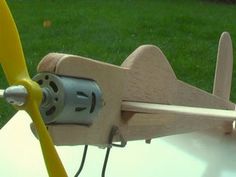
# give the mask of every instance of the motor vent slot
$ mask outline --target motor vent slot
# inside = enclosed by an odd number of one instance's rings
[[[42,81],[41,79],[36,82],[40,85],[44,84],[43,83],[43,79]]]
[[[86,107],[76,107],[75,110],[77,112],[82,111],[86,109]]]
[[[84,93],[79,91],[77,91],[77,92],[77,96],[78,96],[88,97],[89,96]]]
[[[54,82],[52,81],[50,81],[49,84],[53,90],[54,92],[58,92],[58,88]]]
[[[91,104],[90,113],[93,113],[96,105],[96,96],[94,92],[92,92],[92,99]]]
[[[53,114],[56,110],[56,108],[57,107],[53,106],[48,110],[46,111],[46,115],[49,116]]]

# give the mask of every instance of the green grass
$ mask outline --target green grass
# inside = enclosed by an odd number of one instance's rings
[[[219,4],[201,0],[177,0],[173,1],[169,0],[149,0],[145,1],[137,0],[102,1],[94,0],[81,1],[71,0],[50,0],[46,1],[32,0],[9,0],[8,2],[18,27],[31,77],[36,74],[36,67],[41,58],[50,52],[60,52],[76,54],[119,65],[133,51],[139,46],[143,44],[153,44],[160,47],[169,60],[178,78],[191,84],[211,92],[213,83],[214,72],[218,40],[222,31],[230,31],[233,41],[236,41],[236,5],[231,5]],[[0,127],[4,125],[14,113],[13,109],[2,100],[0,103]],[[232,100],[236,102],[236,76],[235,69],[232,90]],[[53,25],[49,28],[43,28],[43,20],[51,20]],[[2,72],[0,72],[2,78],[0,83],[2,88],[6,87],[7,85]]]

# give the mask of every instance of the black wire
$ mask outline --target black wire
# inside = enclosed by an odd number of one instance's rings
[[[126,143],[126,142],[122,136],[120,134],[121,144],[116,144],[112,143],[114,135],[118,133],[116,132],[120,130],[118,128],[117,126],[113,126],[110,133],[108,140],[108,145],[104,161],[102,171],[101,177],[105,177],[106,168],[108,161],[108,160],[112,146],[121,147],[125,147]]]
[[[106,168],[109,156],[111,148],[112,147],[107,147],[107,149],[105,157],[103,166],[102,171],[102,175],[100,176],[105,177]]]
[[[78,177],[82,170],[84,165],[87,153],[88,145],[85,145],[84,148],[82,159],[80,166],[74,177]]]

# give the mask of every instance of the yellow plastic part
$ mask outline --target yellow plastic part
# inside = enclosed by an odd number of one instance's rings
[[[38,85],[38,84],[31,80],[28,73],[21,44],[17,29],[9,9],[5,0],[0,0],[0,62],[2,66],[7,79],[9,85],[24,85],[28,92],[27,102],[21,107],[17,107],[20,109],[23,109],[28,112],[32,119],[36,128],[41,146],[42,151],[49,176],[52,177],[66,177],[67,175],[65,170],[57,153],[50,137],[41,117],[39,110],[39,106],[42,100],[42,91]]]

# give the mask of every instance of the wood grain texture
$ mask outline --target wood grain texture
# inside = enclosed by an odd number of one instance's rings
[[[168,61],[164,55],[159,48],[151,45],[145,45],[147,46],[142,46],[137,49],[125,60],[121,66],[129,69],[125,86],[125,92],[124,90],[123,100],[155,103],[170,104],[188,106],[192,106],[214,108],[230,109],[234,109],[234,104],[232,104],[228,101],[197,88],[183,82],[177,79]]]
[[[236,111],[234,110],[228,110],[218,109],[206,108],[192,107],[188,106],[170,105],[153,103],[133,102],[127,101],[123,101],[122,103],[121,110],[124,111],[128,111],[134,113],[158,114],[173,114],[179,117],[182,116],[188,116],[192,118],[191,116],[197,116],[203,118],[211,118],[217,120],[235,120],[236,118]]]
[[[181,116],[174,114],[165,114],[161,113],[157,114],[134,113],[126,111],[121,111],[121,107],[122,101],[131,101],[174,105],[191,106],[210,108],[217,108],[229,110],[234,110],[235,107],[233,103],[189,85],[177,79],[168,61],[159,48],[151,45],[145,45],[136,49],[123,63],[120,67],[78,56],[63,54],[48,54],[41,62],[38,68],[38,72],[49,72],[61,75],[86,78],[95,80],[101,88],[105,104],[100,113],[96,121],[90,127],[86,127],[78,125],[48,125],[48,129],[52,136],[54,143],[60,145],[69,145],[84,144],[101,145],[107,144],[109,132],[113,125],[118,126],[126,140],[149,139],[157,137],[180,133],[184,133],[209,128],[222,126],[223,121],[217,121],[200,117],[195,115],[185,115]],[[115,141],[119,141],[119,137],[115,137]]]
[[[231,91],[231,86],[233,67],[233,51],[231,38],[229,33],[228,32],[224,32],[221,36],[219,41],[218,50],[216,67],[215,74],[213,92],[213,94],[225,99],[225,100],[229,100]]]
[[[229,33],[228,32],[224,32],[221,36],[219,42],[218,48],[217,59],[215,74],[213,90],[213,94],[218,96],[226,100],[230,100],[231,86],[233,67],[233,51],[231,38]],[[233,129],[232,122],[227,122],[224,123],[225,134],[226,133],[231,133]]]

